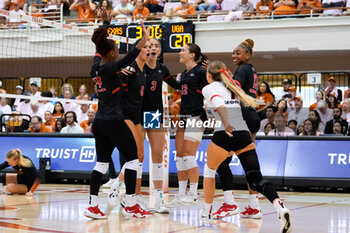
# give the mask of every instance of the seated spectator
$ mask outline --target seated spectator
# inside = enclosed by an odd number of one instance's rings
[[[3,114],[11,114],[12,112],[11,108],[7,103],[7,99],[3,97],[1,97],[0,100],[0,110],[1,110]]]
[[[290,87],[288,92],[289,94],[290,95],[286,95],[287,105],[287,111],[289,112],[295,109],[295,104],[296,92],[296,88],[294,87]]]
[[[341,9],[332,9],[330,8],[345,7],[346,3],[346,0],[323,0],[322,3],[322,8],[326,8],[323,10],[323,14],[320,16],[341,16],[343,12],[343,10]]]
[[[293,130],[287,127],[286,126],[286,119],[284,115],[285,114],[277,114],[275,117],[275,129],[271,130],[268,135],[269,136],[291,136],[295,134]]]
[[[77,104],[73,102],[62,102],[63,107],[66,112],[71,111],[75,112],[78,108]],[[66,90],[64,93],[64,98],[67,99],[72,99],[72,95],[71,91],[67,90],[69,91]]]
[[[329,95],[327,99],[326,97],[326,102],[329,109],[335,109],[333,108],[338,107],[339,103],[338,99],[334,96],[334,93],[333,93]]]
[[[337,107],[333,109],[333,119],[327,122],[325,127],[324,134],[332,134],[333,132],[333,126],[336,121],[341,123],[341,131],[343,135],[345,135],[347,131],[348,127],[348,122],[341,117],[342,116],[342,112],[341,108]]]
[[[43,4],[42,0],[26,0],[24,5],[23,10],[30,15],[36,17],[43,17],[43,15],[39,10],[37,4]]]
[[[348,98],[349,99],[345,99],[343,105],[343,111],[342,118],[346,120],[349,124],[350,122],[350,99]]]
[[[188,0],[181,0],[181,6],[175,9],[175,14],[180,16],[191,15],[195,14],[196,12],[193,6],[191,6],[188,2]]]
[[[144,6],[144,4],[143,0],[136,0],[136,3],[135,8],[133,12],[133,16],[134,20],[137,19],[142,19],[147,20],[147,17],[150,16],[150,12],[148,8]]]
[[[341,122],[337,121],[335,121],[333,125],[333,134],[335,135],[344,136],[344,133],[342,131],[342,126]]]
[[[11,108],[13,111],[17,111],[18,105],[19,107],[20,102],[24,101],[23,100],[19,98],[12,98],[10,104]],[[17,86],[16,87],[16,95],[22,95],[23,93],[23,87],[19,85]]]
[[[19,0],[14,0],[16,1],[11,1],[10,6],[11,7],[12,5],[13,9],[10,9],[10,12],[13,12],[18,14],[25,15],[25,13],[22,9],[23,6]],[[24,29],[26,27],[25,22],[20,19],[17,19],[13,17],[9,18],[7,18],[7,22],[10,24],[18,26],[19,29]]]
[[[162,0],[145,0],[144,5],[148,8],[151,13],[162,12],[163,12],[164,6],[164,4]]]
[[[314,110],[313,110],[309,112],[309,117],[307,117],[313,121],[318,132],[324,132],[325,126],[324,122],[322,122],[319,114],[318,111]]]
[[[265,136],[269,136],[268,135],[271,131],[275,129],[275,125],[272,123],[267,123],[264,128],[264,132]]]
[[[260,124],[260,130],[258,131],[262,132],[264,131],[265,125],[269,123],[273,124],[274,122],[275,112],[276,114],[277,108],[273,106],[268,106],[266,109],[266,118],[261,121]]]
[[[255,10],[257,11],[256,16],[261,19],[263,19],[270,15],[273,10],[274,6],[274,4],[272,0],[260,0],[257,4]]]
[[[54,109],[52,113],[52,115],[54,119],[63,118],[64,116],[65,111],[63,106],[61,102],[57,102],[54,107]]]
[[[30,91],[32,96],[40,97],[41,96],[41,92],[39,91],[39,87],[37,81],[32,81],[30,84]]]
[[[298,134],[301,136],[320,136],[321,134],[318,130],[317,132],[316,124],[312,121],[314,120],[308,119],[307,118],[304,122],[303,131],[303,133]]]
[[[47,110],[47,111],[44,112],[44,118],[45,120],[44,125],[49,128],[50,128],[53,133],[55,131],[55,127],[56,121],[52,116],[52,112]]]
[[[344,100],[348,98],[350,98],[350,88],[348,88],[344,93]],[[349,0],[348,2],[350,2]],[[350,9],[349,8],[349,10],[350,10]]]
[[[320,10],[316,10],[314,9],[318,9],[322,8],[322,5],[320,1],[318,0],[301,0],[296,8],[300,10],[299,13],[300,14],[310,14],[311,12],[311,10],[313,10],[313,14],[317,13],[316,14],[321,12]]]
[[[80,123],[80,127],[82,127],[85,133],[92,133],[92,125],[95,118],[96,113],[95,110],[91,109],[89,109],[88,112],[88,119],[83,121]]]
[[[304,130],[304,122],[303,122],[301,123],[300,123],[297,129],[297,130],[296,134],[300,136],[303,134]]]
[[[289,119],[288,124],[287,126],[295,132],[296,132],[298,124],[299,123],[295,120],[290,120]]]
[[[259,105],[257,108],[257,113],[258,111],[261,120],[266,118],[266,108],[272,105],[274,101],[274,96],[270,89],[270,88],[267,82],[262,82],[256,95],[257,102]]]
[[[93,18],[95,18],[95,15],[96,5],[89,0],[75,0],[69,8],[70,11],[74,11],[73,10],[78,12],[78,18],[80,21],[81,22],[94,22]],[[86,20],[86,19],[90,19],[91,20]]]
[[[111,16],[117,18],[115,19],[124,18],[126,19],[120,20],[115,22],[114,18],[112,21],[112,23],[121,22],[131,22],[131,19],[132,13],[134,10],[134,6],[126,0],[120,0],[120,3],[115,6],[117,7],[114,7]],[[130,18],[127,18],[128,17]]]
[[[221,10],[220,4],[221,4],[223,0],[203,0],[203,3],[199,4],[198,6],[198,10],[201,11],[209,11],[214,12],[216,10]]]
[[[77,115],[77,121],[79,125],[82,121],[83,121],[87,119],[88,119],[88,115],[89,105],[87,104],[81,104],[79,109],[76,111]]]
[[[180,17],[176,16],[175,17],[175,13],[173,7],[169,7],[168,6],[167,11],[165,15],[162,19],[162,23],[170,23],[185,22],[186,20]]]
[[[98,94],[96,85],[94,85],[94,93],[92,94],[90,99],[91,101],[98,100]]]
[[[315,110],[319,113],[321,121],[325,124],[327,122],[333,118],[333,110],[328,108],[327,105],[327,104],[324,100],[320,100],[317,106],[317,110]],[[321,132],[324,132],[324,129],[323,127],[323,130],[319,131]]]
[[[80,86],[79,91],[80,95],[79,95],[75,98],[78,100],[90,100],[90,96],[89,98],[87,91],[87,88],[84,84]]]
[[[42,119],[44,117],[44,113],[42,109],[41,110],[40,105],[38,101],[35,100],[30,102],[31,110],[29,114],[32,118],[34,116],[38,116]]]
[[[338,100],[340,101],[338,102],[342,102],[342,91],[336,87],[336,79],[334,77],[330,77],[328,80],[328,84],[324,92],[326,100],[332,93]]]
[[[66,125],[66,121],[62,118],[58,118],[55,123],[55,131],[53,132],[58,133],[60,133],[63,127],[64,128]]]
[[[8,0],[7,2],[9,3],[4,2],[6,3],[4,4],[9,6],[9,11],[11,11],[15,9],[15,4],[19,9],[23,10],[24,5],[26,0]]]
[[[66,84],[62,85],[61,92],[61,96],[58,98],[65,98],[64,95],[65,91],[70,91],[71,93],[71,97],[72,95],[71,99],[75,99],[76,98],[74,94],[74,90],[72,85],[68,83],[64,83]]]
[[[108,0],[101,0],[95,11],[95,16],[98,18],[102,18],[101,9],[102,8],[106,9],[107,15],[111,15],[112,11],[113,13],[113,8],[111,4]],[[86,89],[86,86],[84,85],[81,86],[85,86]]]
[[[276,105],[277,107],[276,115],[279,114],[283,114],[287,120],[288,118],[287,105],[287,101],[284,99],[282,99],[278,101]]]
[[[49,128],[44,125],[43,126],[42,118],[38,116],[33,116],[31,119],[30,124],[30,128],[27,130],[31,133],[47,133],[52,132],[50,128]]]
[[[30,103],[30,99],[25,99],[24,101],[20,102],[18,107],[17,110],[19,112],[22,114],[28,114],[28,116],[31,111]],[[22,94],[28,96],[32,95],[29,93],[31,92],[26,91]]]
[[[50,111],[52,113],[54,109],[54,106],[50,101],[44,100],[40,101],[39,100],[40,105],[40,109],[45,113],[46,111]],[[41,93],[41,96],[44,97],[52,98],[52,93],[50,91],[46,91]]]
[[[309,110],[310,111],[311,111],[317,108],[317,105],[319,101],[324,99],[324,95],[323,91],[319,90],[316,92],[316,102],[314,104],[310,105]]]
[[[279,18],[286,17],[291,17],[286,15],[292,15],[298,13],[295,11],[296,7],[296,2],[292,0],[280,0],[274,4],[275,12],[274,14],[279,16]]]
[[[295,97],[294,100],[295,105],[295,109],[290,112],[289,111],[288,117],[288,121],[292,120],[296,120],[297,122],[297,124],[299,124],[304,121],[304,120],[308,118],[309,112],[307,108],[303,108],[303,101],[301,97]]]
[[[75,112],[69,111],[65,113],[65,117],[66,125],[68,125],[61,129],[60,133],[84,133],[84,131],[77,123],[76,115]]]
[[[244,16],[249,16],[252,14],[250,13],[244,13],[247,12],[253,12],[254,10],[254,5],[250,2],[247,0],[241,0],[241,2],[238,2],[234,8],[233,11],[242,11]]]
[[[290,94],[289,95],[289,90],[292,86],[292,80],[288,78],[285,78],[283,81],[283,90],[281,94],[277,97],[276,96],[276,101],[280,100],[281,99],[286,99],[288,98]]]

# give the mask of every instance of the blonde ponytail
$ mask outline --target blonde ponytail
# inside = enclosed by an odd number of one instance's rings
[[[208,68],[208,72],[212,75],[213,80],[218,81],[222,81],[228,89],[234,93],[236,97],[238,97],[246,107],[250,107],[255,108],[258,106],[256,102],[255,98],[252,97],[248,95],[231,79],[227,73],[226,65],[223,62],[219,61],[213,61]]]
[[[8,152],[6,156],[7,159],[18,159],[18,165],[24,167],[31,167],[33,166],[32,162],[28,159],[23,157],[23,155],[20,149],[13,149]]]

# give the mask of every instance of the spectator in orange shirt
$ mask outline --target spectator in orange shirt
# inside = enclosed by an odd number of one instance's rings
[[[271,11],[273,11],[274,5],[273,1],[271,0],[262,0],[258,2],[256,6],[256,11],[259,11],[255,15],[262,19],[267,18],[265,17],[271,15]]]
[[[136,2],[135,9],[133,13],[133,18],[136,19],[142,19],[147,20],[147,18],[150,14],[150,12],[148,8],[144,6],[144,4],[143,0],[137,0]]]
[[[146,7],[150,10],[150,12],[154,13],[159,12],[163,12],[164,6],[164,4],[162,0],[145,0],[145,3],[144,3]]]
[[[274,96],[270,89],[270,88],[267,82],[262,82],[256,95],[257,101],[259,105],[257,109],[257,111],[259,114],[261,120],[266,118],[266,109],[267,107],[272,105],[274,101]]]
[[[301,0],[296,8],[302,10],[298,13],[301,14],[310,14],[312,9],[322,8],[322,5],[320,1],[318,0]],[[313,10],[313,13],[318,13],[321,11],[315,10]]]
[[[292,0],[280,0],[274,4],[275,10],[275,15],[284,15],[297,14],[297,12],[296,11],[292,11],[296,9],[296,3]],[[284,17],[286,17],[285,15]]]
[[[70,6],[69,10],[71,11],[76,10],[74,11],[78,11],[78,19],[82,20],[79,22],[94,22],[94,20],[85,20],[87,19],[91,19],[95,18],[95,15],[96,5],[94,4],[89,0],[75,0],[73,4]]]
[[[30,128],[28,129],[30,133],[41,133],[52,132],[51,129],[45,126],[42,121],[42,118],[38,116],[33,116],[31,119],[30,124]]]
[[[63,106],[61,102],[57,102],[54,107],[54,109],[52,113],[52,115],[54,119],[63,118],[65,111]]]
[[[53,131],[54,133],[55,129],[56,120],[52,118],[52,113],[49,111],[45,111],[44,116],[45,121],[44,126],[45,126],[51,129],[52,133]]]
[[[196,13],[196,12],[193,6],[189,5],[188,0],[181,0],[181,6],[177,8],[176,7],[175,13],[178,15],[191,15]]]
[[[102,8],[106,9],[107,15],[110,16],[113,10],[112,3],[107,0],[101,0],[95,12],[96,16],[96,17],[101,18],[102,18],[101,9]],[[80,88],[83,86],[85,86],[85,90],[86,88],[86,86],[84,85],[82,85]],[[79,90],[80,92],[80,89]]]
[[[319,91],[316,92],[316,102],[314,104],[310,105],[309,110],[310,111],[314,110],[316,108],[319,101],[324,99],[324,94],[323,92],[319,90]]]
[[[80,127],[82,127],[85,133],[92,133],[92,127],[93,121],[95,118],[96,113],[95,110],[90,108],[88,111],[88,119],[83,121],[80,123]]]
[[[9,11],[14,10],[14,6],[15,4],[18,5],[19,8],[22,9],[23,9],[24,5],[26,0],[10,0],[9,3]]]

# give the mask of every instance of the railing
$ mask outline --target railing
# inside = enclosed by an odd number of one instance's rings
[[[21,85],[22,83],[21,79],[17,77],[1,77],[0,80],[2,82],[2,86],[5,87],[6,87],[7,92],[11,92],[15,93],[16,86]]]
[[[25,124],[25,126],[26,130],[29,126],[29,122],[31,121],[31,116],[27,114],[21,114],[14,113],[10,114],[4,114],[0,115],[0,132],[24,132],[20,130],[17,131],[18,128]]]

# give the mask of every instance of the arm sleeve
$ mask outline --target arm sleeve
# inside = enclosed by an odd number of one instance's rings
[[[119,67],[120,67],[117,71],[121,68],[123,68],[129,65],[136,59],[140,52],[141,51],[136,48],[136,44],[134,44],[132,50],[128,53],[119,61],[116,63],[119,63]]]
[[[236,82],[236,84],[238,84],[241,88],[245,83],[245,77],[247,76],[246,71],[244,68],[244,66],[239,66],[233,78]]]
[[[162,65],[163,75],[164,73],[163,81],[164,81],[173,88],[176,89],[181,89],[181,87],[180,82],[173,78],[168,69],[165,65]]]
[[[216,108],[220,106],[225,105],[225,103],[220,94],[215,91],[211,86],[207,86],[202,89],[202,93],[205,99],[213,104],[215,107]]]
[[[4,163],[0,164],[0,170],[4,169],[10,166],[6,160]]]
[[[207,84],[208,86],[208,82],[206,76],[206,71],[203,67],[203,69],[201,69],[200,73],[200,77],[199,77],[200,79],[200,83],[201,81],[202,88],[206,86]]]

